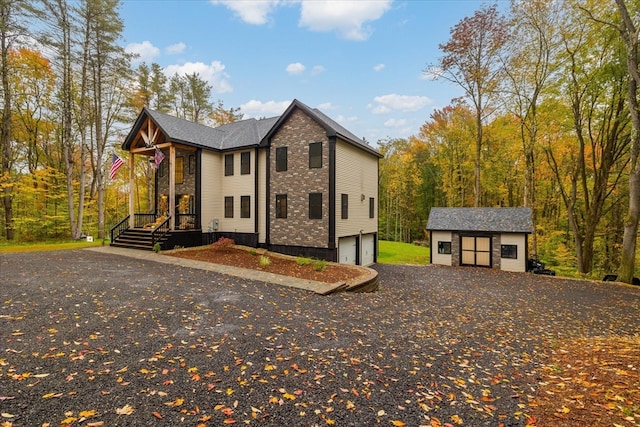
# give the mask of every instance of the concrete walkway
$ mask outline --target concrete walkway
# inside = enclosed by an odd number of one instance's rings
[[[150,251],[105,246],[97,247],[86,248],[86,250],[141,259],[154,262],[177,265],[190,268],[195,268],[246,279],[265,282],[309,291],[324,295],[347,289],[347,284],[343,282],[335,283],[327,283],[280,275],[263,271],[235,267],[207,262],[176,257]]]

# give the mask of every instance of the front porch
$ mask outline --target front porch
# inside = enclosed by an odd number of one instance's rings
[[[172,229],[170,225],[174,222],[170,216],[154,214],[134,214],[133,219],[129,216],[123,219],[110,230],[110,246],[147,250],[153,250],[157,243],[162,250],[172,249],[176,247],[187,247],[202,245],[202,230],[195,227],[199,222],[195,214],[177,214],[175,220],[176,227]]]

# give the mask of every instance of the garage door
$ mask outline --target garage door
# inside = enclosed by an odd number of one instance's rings
[[[355,236],[353,237],[344,237],[339,239],[338,255],[338,259],[339,263],[346,264],[356,264],[357,256],[356,258],[357,250],[357,241]]]
[[[491,237],[482,237],[462,236],[462,260],[461,264],[464,265],[482,266],[491,267],[491,262],[490,252],[491,250]]]
[[[375,261],[375,234],[362,234],[362,240],[361,244],[362,248],[362,265],[365,266],[372,265]]]

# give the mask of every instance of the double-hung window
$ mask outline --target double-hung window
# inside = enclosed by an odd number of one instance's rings
[[[315,142],[309,144],[309,168],[322,168],[322,142]]]
[[[225,176],[230,176],[234,175],[234,155],[232,154],[226,154],[224,157],[224,172]]]

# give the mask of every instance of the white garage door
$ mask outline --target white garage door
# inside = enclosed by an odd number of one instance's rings
[[[366,234],[362,236],[362,240],[361,244],[362,250],[362,260],[361,264],[364,266],[368,266],[373,264],[375,260],[375,234]]]
[[[339,263],[346,264],[356,264],[356,247],[357,249],[356,241],[356,237],[344,237],[339,239],[338,254],[338,259]]]

